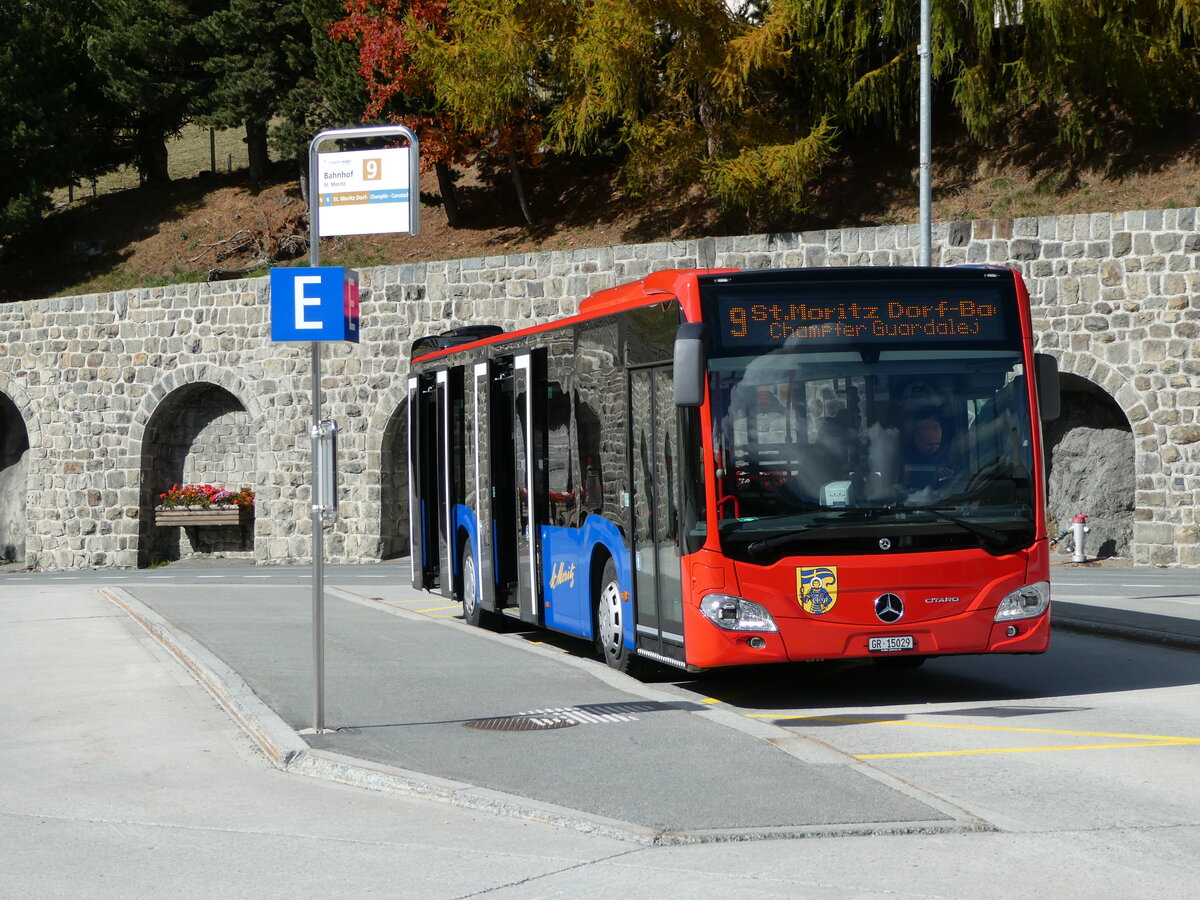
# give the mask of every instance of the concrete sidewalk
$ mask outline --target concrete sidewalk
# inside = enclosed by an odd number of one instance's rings
[[[937,832],[985,829],[982,821],[821,744],[706,704],[685,700],[545,645],[524,644],[463,625],[445,601],[404,587],[380,587],[373,599],[331,588],[326,609],[326,734],[301,734],[313,721],[311,598],[292,587],[158,587],[105,588],[103,593],[128,612],[185,663],[281,767],[346,783],[405,792],[646,843],[683,842],[824,834]]]
[[[1200,651],[1200,570],[1183,568],[1135,567],[1118,560],[1104,561],[1093,560],[1085,564],[1057,563],[1052,568],[1052,616],[1055,629]]]

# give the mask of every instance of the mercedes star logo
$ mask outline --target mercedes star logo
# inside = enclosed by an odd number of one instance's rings
[[[886,538],[881,538],[878,542],[880,549],[885,551],[891,549],[892,544],[890,539]]]
[[[884,593],[875,600],[875,611],[878,618],[884,623],[891,624],[901,619],[904,613],[903,603],[900,597],[892,593]]]

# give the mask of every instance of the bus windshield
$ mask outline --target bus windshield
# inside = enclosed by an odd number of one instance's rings
[[[798,352],[786,346],[750,355],[726,355],[710,359],[718,517],[722,549],[732,557],[767,563],[789,554],[902,552],[978,547],[998,555],[1029,545],[1035,531],[1031,421],[1021,353],[1015,340],[1011,348],[852,349]]]

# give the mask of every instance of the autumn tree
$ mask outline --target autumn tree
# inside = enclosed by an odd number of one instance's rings
[[[721,0],[673,0],[661,4],[628,0],[608,0],[590,6],[570,60],[572,91],[554,116],[555,134],[569,144],[589,138],[607,121],[617,121],[629,153],[625,175],[634,191],[703,189],[725,207],[757,207],[760,213],[803,208],[803,189],[819,169],[832,148],[833,131],[822,121],[812,123],[789,114],[779,98],[786,95],[757,79],[747,79],[738,91],[724,90],[721,79],[734,40],[749,24]],[[633,25],[628,34],[621,34],[625,22]]]
[[[421,166],[435,171],[443,204],[451,227],[458,227],[463,223],[455,188],[455,168],[464,164],[474,149],[473,141],[438,104],[429,77],[414,61],[414,31],[431,31],[437,33],[446,28],[447,0],[345,0],[346,15],[330,27],[329,33],[334,39],[351,42],[357,49],[360,75],[365,84],[368,101],[363,117],[365,121],[403,122],[416,131],[421,141]]]
[[[745,79],[736,90],[724,89],[720,79],[733,42],[751,20],[737,16],[723,0],[565,0],[556,4],[525,0],[448,0],[448,28],[435,40],[420,35],[413,58],[419,69],[427,74],[439,103],[465,127],[493,135],[513,135],[527,148],[541,141],[562,153],[586,154],[619,150],[624,181],[637,194],[686,192],[698,184],[725,205],[794,208],[803,206],[803,190],[831,152],[834,131],[827,121],[797,122],[762,78]]]
[[[522,215],[527,225],[535,222],[521,169],[523,162],[536,162],[540,155],[546,95],[553,85],[541,76],[540,52],[556,29],[563,7],[557,4],[512,2],[508,0],[447,0],[444,19],[437,24],[406,18],[403,36],[412,43],[412,65],[426,77],[438,107],[447,111],[458,129],[474,143],[476,161],[503,160],[507,166]]]

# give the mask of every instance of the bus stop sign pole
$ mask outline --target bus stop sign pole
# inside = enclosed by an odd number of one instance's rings
[[[405,232],[419,234],[419,147],[416,135],[406,126],[394,125],[321,131],[310,143],[308,172],[309,180],[310,267],[320,269],[319,237],[324,236]],[[336,423],[321,421],[321,340],[311,342],[312,446],[312,619],[314,698],[312,731],[325,732],[324,585],[324,525],[336,513],[335,446]],[[321,154],[317,150],[322,143],[360,141],[368,145],[378,138],[404,138],[408,147],[339,151]],[[354,280],[355,332],[352,339],[357,341],[357,284]]]
[[[931,265],[932,247],[932,88],[932,49],[931,0],[920,0],[919,84],[919,203],[920,265],[927,268]]]

